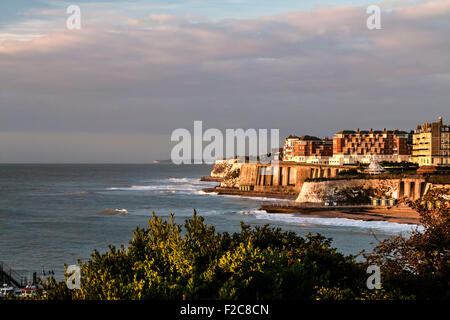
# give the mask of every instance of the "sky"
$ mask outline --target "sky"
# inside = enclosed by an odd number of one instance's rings
[[[193,131],[193,120],[203,120],[203,128],[256,128],[279,129],[282,137],[290,134],[329,137],[343,129],[413,129],[420,123],[437,120],[440,115],[449,123],[450,89],[450,0],[435,1],[405,0],[383,1],[348,0],[342,1],[309,0],[297,1],[280,0],[90,1],[15,0],[0,2],[0,163],[146,163],[158,159],[169,159],[171,147],[170,134],[179,127]],[[68,30],[66,7],[76,3],[81,9],[81,30]],[[381,8],[381,30],[368,30],[366,8],[373,3]]]

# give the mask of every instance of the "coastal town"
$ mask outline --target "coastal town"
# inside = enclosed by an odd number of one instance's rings
[[[63,303],[72,316],[90,317],[93,303],[113,312],[119,308],[131,315],[140,306],[147,316],[171,319],[285,319],[310,315],[321,318],[330,312],[346,316],[361,315],[361,307],[391,315],[390,306],[404,318],[422,311],[436,312],[450,297],[450,0],[339,1],[249,0],[132,0],[70,1],[60,0],[4,1],[0,1],[0,196],[0,308],[38,315],[36,308],[49,307],[47,314],[56,313],[53,305]],[[127,309],[124,302],[137,300]]]
[[[285,161],[289,161],[314,164],[342,165],[347,164],[367,164],[374,160],[381,162],[409,162],[424,166],[441,166],[450,165],[450,125],[443,124],[443,120],[440,116],[437,122],[419,124],[416,129],[409,132],[401,130],[372,130],[359,130],[344,130],[337,132],[331,140],[327,136],[323,139],[306,135],[300,137],[291,135],[285,139],[284,147],[281,151],[281,158]]]
[[[343,130],[336,133],[332,139],[327,137],[323,139],[307,135],[299,136],[291,135],[286,138],[284,146],[274,158],[278,159],[268,164],[246,162],[239,158],[217,160],[210,176],[202,179],[220,182],[219,186],[204,190],[208,192],[288,200],[282,203],[268,203],[261,207],[268,212],[289,212],[313,214],[320,216],[375,220],[385,220],[403,223],[418,223],[419,219],[417,213],[409,208],[408,202],[420,199],[437,189],[450,194],[450,125],[444,123],[440,116],[437,122],[425,122],[409,132],[401,130],[359,130]]]

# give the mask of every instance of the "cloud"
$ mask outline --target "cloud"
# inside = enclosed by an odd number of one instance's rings
[[[26,42],[11,39],[0,44],[0,113],[0,130],[11,132],[82,132],[95,135],[168,135],[174,129],[182,127],[191,128],[193,120],[204,120],[204,127],[233,128],[280,128],[282,133],[330,135],[343,128],[396,128],[409,129],[426,120],[432,120],[439,115],[448,116],[450,60],[450,41],[449,37],[450,1],[400,5],[382,13],[382,30],[367,30],[366,25],[367,14],[364,7],[321,7],[311,11],[299,11],[253,19],[227,19],[215,21],[197,17],[150,14],[138,19],[113,15],[99,20],[94,13],[84,17],[82,30],[74,31],[45,28],[45,36]]]
[[[428,2],[414,6],[399,8],[397,12],[400,17],[404,18],[410,18],[414,19],[440,16],[444,16],[450,14],[450,1],[446,0],[441,1],[434,1]]]

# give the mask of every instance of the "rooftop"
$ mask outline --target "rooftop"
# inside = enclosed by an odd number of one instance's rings
[[[321,139],[317,137],[314,136],[304,135],[298,139],[301,139],[299,140],[308,141],[320,141]]]
[[[392,130],[385,130],[387,129],[381,130],[361,130],[357,129],[356,131],[354,130],[343,130],[339,132],[336,133],[339,134],[381,134],[385,133],[390,134],[408,134],[408,132],[401,130],[396,129]]]

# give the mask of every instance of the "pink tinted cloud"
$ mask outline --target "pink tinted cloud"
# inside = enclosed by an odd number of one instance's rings
[[[51,63],[76,75],[91,74],[91,79],[138,83],[144,77],[147,82],[186,73],[185,68],[233,77],[248,78],[246,72],[258,72],[276,77],[288,76],[293,77],[301,70],[304,75],[330,78],[327,70],[348,75],[356,70],[373,74],[405,74],[411,72],[407,66],[412,63],[414,72],[435,72],[435,65],[444,64],[448,61],[449,39],[445,35],[447,30],[436,30],[433,24],[434,18],[446,20],[447,16],[443,15],[435,3],[428,3],[389,12],[383,13],[382,18],[383,29],[378,31],[367,30],[365,8],[345,7],[323,7],[310,12],[299,11],[281,15],[254,19],[232,19],[218,22],[206,21],[191,23],[189,18],[182,18],[165,15],[153,15],[141,20],[132,27],[128,25],[110,25],[90,20],[85,21],[81,31],[53,32],[44,37],[26,43],[11,41],[0,44],[0,55],[8,56],[6,63],[13,65],[26,58],[31,62],[51,56]],[[417,26],[410,13],[419,11],[427,8],[428,20]],[[163,67],[169,66],[161,73],[147,72],[143,70]],[[432,48],[439,48],[441,52],[434,52]],[[447,6],[450,1],[443,1]]]
[[[450,13],[450,0],[442,0],[438,1],[433,1],[420,4],[414,6],[410,6],[402,8],[397,8],[396,12],[400,17],[405,18],[413,19],[430,17],[434,16],[447,15]]]
[[[48,51],[66,48],[72,45],[90,45],[94,42],[103,41],[115,41],[113,36],[104,36],[105,32],[117,35],[117,45],[104,44],[108,47],[113,47],[117,50],[130,50],[130,44],[120,48],[120,43],[126,36],[131,39],[130,43],[140,46],[151,54],[155,61],[170,63],[186,62],[198,59],[245,56],[262,52],[275,46],[312,40],[327,36],[333,37],[337,41],[347,38],[366,38],[368,43],[385,47],[401,46],[404,41],[406,46],[414,40],[415,45],[432,45],[434,39],[417,41],[411,34],[418,28],[408,21],[412,18],[447,14],[450,9],[450,0],[433,2],[398,9],[391,13],[383,13],[383,21],[387,27],[390,21],[394,21],[389,31],[369,34],[364,26],[367,18],[364,7],[321,7],[312,12],[300,11],[277,16],[243,20],[229,20],[221,22],[204,22],[200,24],[190,23],[188,19],[165,15],[150,14],[149,18],[139,21],[122,17],[127,29],[117,25],[108,25],[104,20],[100,23],[89,17],[83,23],[83,30],[71,31],[53,32],[39,39],[35,39],[27,43],[4,42],[0,47],[1,53],[13,53],[23,51]],[[422,39],[430,35],[430,29],[419,31]]]

